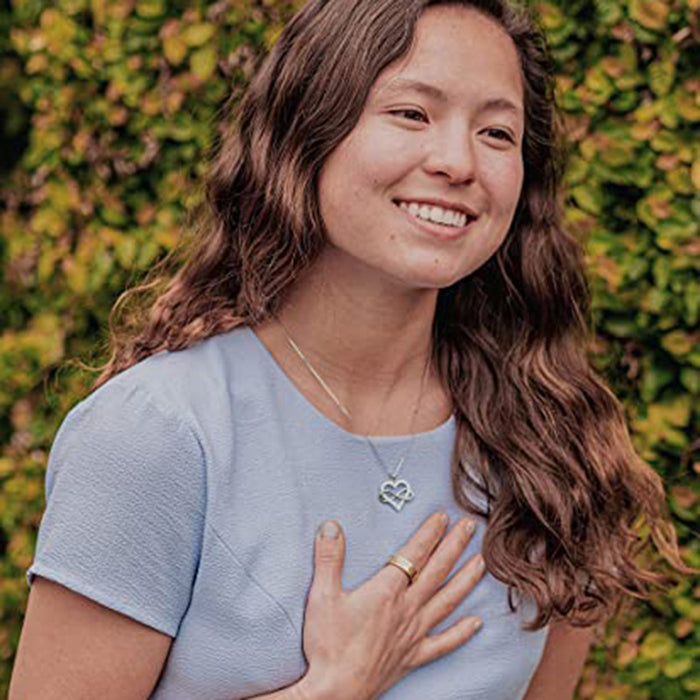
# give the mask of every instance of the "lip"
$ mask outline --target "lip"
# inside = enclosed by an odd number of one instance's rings
[[[397,198],[401,201],[414,202],[430,206],[437,206],[446,209],[456,210],[469,216],[475,219],[478,218],[478,214],[467,205],[438,198],[406,197],[408,198]]]
[[[430,234],[431,236],[446,240],[451,240],[460,238],[466,234],[470,228],[478,219],[469,220],[465,226],[461,227],[447,226],[415,217],[410,214],[406,211],[401,209],[396,201],[391,201],[396,209],[418,229],[422,232]]]

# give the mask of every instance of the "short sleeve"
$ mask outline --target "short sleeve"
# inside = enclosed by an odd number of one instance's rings
[[[33,563],[26,573],[30,587],[36,574],[46,577],[127,616],[174,637],[189,603],[200,556],[206,505],[206,472],[202,447],[194,431],[177,415],[161,409],[144,390],[109,381],[70,411],[57,432],[49,457],[45,481],[46,507],[41,520]]]

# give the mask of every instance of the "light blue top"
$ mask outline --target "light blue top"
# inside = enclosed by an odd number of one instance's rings
[[[416,496],[399,513],[377,499],[378,487],[386,477],[366,441],[336,425],[313,406],[286,375],[254,332],[246,326],[208,339],[185,351],[153,355],[113,378],[73,408],[56,434],[46,473],[46,507],[40,527],[34,562],[26,574],[29,584],[37,573],[175,638],[153,698],[165,700],[231,700],[269,692],[297,681],[307,670],[301,642],[304,607],[313,572],[313,540],[317,526],[328,517],[340,520],[347,538],[343,586],[353,589],[372,577],[431,513],[444,508],[455,522],[461,513],[452,496],[449,467],[457,429],[454,415],[434,430],[418,434],[401,474],[410,482]],[[543,651],[547,630],[523,632],[519,615],[508,610],[506,587],[487,573],[462,603],[434,632],[444,630],[463,615],[478,615],[485,624],[471,640],[453,652],[411,672],[381,697],[390,700],[515,700],[523,696]],[[386,465],[395,465],[411,436],[372,438]],[[456,568],[480,550],[485,523],[481,523]],[[531,620],[535,605],[529,600],[522,613]]]

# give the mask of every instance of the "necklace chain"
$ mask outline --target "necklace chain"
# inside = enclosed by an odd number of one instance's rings
[[[377,460],[390,478],[381,485],[379,492],[379,500],[391,506],[398,512],[408,501],[413,499],[415,495],[410,485],[405,479],[398,480],[398,475],[412,449],[417,434],[412,434],[411,439],[403,455],[392,473],[386,466],[378,451],[368,435],[362,436],[368,444]],[[286,327],[278,317],[274,317],[282,328],[291,347],[304,363],[307,368],[343,414],[348,418],[352,418],[351,413],[338,399],[292,338]],[[418,411],[423,397],[425,381],[430,363],[431,355],[429,352],[421,381],[420,393],[414,409],[409,430],[412,433]]]

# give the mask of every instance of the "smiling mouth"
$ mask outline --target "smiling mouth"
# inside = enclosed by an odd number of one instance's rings
[[[445,239],[451,239],[458,238],[465,234],[478,217],[473,217],[469,216],[465,225],[461,227],[434,222],[429,220],[420,218],[409,213],[406,209],[402,209],[399,205],[399,200],[391,200],[395,207],[422,231],[429,233],[434,236]]]

